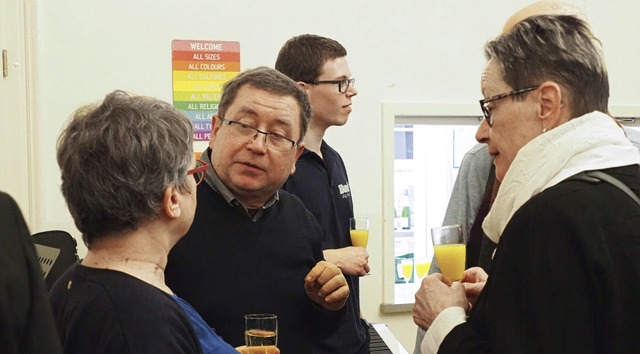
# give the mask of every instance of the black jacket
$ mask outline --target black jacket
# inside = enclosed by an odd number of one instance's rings
[[[42,270],[37,259],[31,236],[23,217],[15,201],[7,194],[0,192],[0,352],[5,353],[27,354],[34,353],[62,353],[43,278]]]
[[[577,180],[567,180],[536,195],[518,210],[505,228],[495,255],[489,279],[467,322],[454,328],[442,343],[439,353],[640,353],[640,342],[637,338],[640,325],[640,208],[629,196],[608,183],[593,183]],[[638,195],[640,191],[640,169],[637,165],[604,170],[623,182]]]

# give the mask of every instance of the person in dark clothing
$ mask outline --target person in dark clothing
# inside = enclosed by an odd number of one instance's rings
[[[640,154],[617,123],[606,113],[609,94],[608,78],[600,44],[584,21],[575,16],[541,15],[524,19],[505,34],[489,42],[484,48],[488,61],[482,76],[482,91],[486,98],[480,101],[484,117],[476,135],[477,140],[488,144],[488,151],[494,158],[496,180],[501,182],[497,196],[483,223],[483,231],[497,246],[488,277],[479,267],[466,270],[462,283],[449,283],[438,274],[427,276],[416,296],[413,320],[428,331],[421,345],[421,353],[476,353],[480,352],[539,353],[578,352],[583,353],[640,352],[640,343],[635,339],[640,320],[634,314],[639,311],[640,281],[640,207],[634,200],[640,190]],[[584,174],[604,173],[630,189],[629,194],[602,178],[582,178]]]
[[[151,97],[135,96],[122,91],[113,91],[101,103],[84,106],[76,111],[58,139],[57,157],[62,179],[62,191],[70,211],[88,249],[88,253],[81,263],[72,265],[56,282],[50,292],[51,303],[65,353],[238,353],[235,349],[220,339],[187,302],[181,299],[165,284],[164,275],[168,252],[185,234],[192,222],[196,205],[196,189],[207,166],[194,159],[192,122],[170,104]]]
[[[62,349],[57,332],[42,274],[30,233],[18,205],[8,194],[0,192],[0,346],[2,353],[17,354],[62,353]]]
[[[487,153],[488,145],[479,143],[471,149],[464,155],[452,192],[444,219],[443,225],[454,224],[461,224],[466,235],[467,243],[466,264],[467,268],[478,266],[489,272],[496,244],[483,233],[482,224],[497,193],[500,182],[495,179],[493,157]],[[508,32],[515,24],[528,17],[535,15],[572,15],[586,20],[580,9],[571,4],[555,0],[542,0],[531,3],[514,13],[506,22],[503,28],[503,33]],[[640,131],[629,128],[623,127],[626,135],[633,145],[640,151]],[[420,354],[420,346],[425,333],[424,329],[418,327],[415,349],[413,354]],[[435,258],[431,264],[430,274],[440,272]]]
[[[350,235],[349,219],[354,216],[352,196],[346,169],[341,155],[324,140],[325,131],[332,126],[341,126],[346,123],[351,112],[352,99],[357,93],[346,58],[347,51],[341,44],[330,38],[309,34],[292,37],[282,47],[275,62],[275,68],[292,79],[307,92],[313,109],[308,131],[304,139],[305,149],[296,164],[296,173],[290,176],[284,184],[283,189],[299,197],[319,222],[323,230],[323,253],[325,258],[339,266],[348,281],[351,292],[347,317],[341,326],[335,328],[331,336],[316,344],[315,353],[367,353],[369,349],[368,329],[366,323],[361,317],[360,304],[359,277],[369,273],[368,254],[365,248],[352,246]]]
[[[312,353],[313,344],[344,320],[349,289],[346,280],[337,266],[324,260],[322,253],[322,231],[316,220],[297,197],[279,189],[295,168],[295,162],[304,149],[303,139],[311,112],[307,95],[291,79],[273,69],[261,67],[241,73],[225,84],[221,98],[218,114],[213,117],[211,141],[201,158],[212,166],[206,171],[205,180],[198,188],[198,204],[193,225],[187,234],[170,253],[166,273],[167,284],[178,294],[190,302],[216,332],[234,346],[244,342],[244,314],[269,313],[278,316],[278,347],[285,353]]]

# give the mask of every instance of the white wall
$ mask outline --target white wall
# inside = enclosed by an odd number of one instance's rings
[[[476,103],[480,97],[479,77],[484,64],[483,43],[499,32],[508,15],[531,1],[513,0],[453,0],[406,1],[340,0],[306,1],[195,0],[191,1],[69,0],[58,1],[30,0],[27,4],[27,31],[30,65],[28,69],[31,90],[28,98],[32,130],[30,134],[32,198],[30,226],[33,232],[55,228],[66,229],[78,236],[59,190],[59,172],[55,160],[55,141],[64,121],[78,105],[100,99],[111,90],[122,89],[171,101],[171,39],[238,40],[241,46],[241,65],[243,69],[263,65],[272,66],[281,44],[291,36],[303,33],[314,33],[338,39],[348,50],[350,67],[360,93],[354,100],[354,111],[346,127],[329,129],[327,140],[342,153],[348,167],[354,198],[356,213],[369,216],[372,221],[370,248],[372,275],[361,280],[363,314],[372,322],[386,322],[407,349],[413,350],[415,330],[410,314],[382,315],[378,309],[382,299],[382,195],[381,102]],[[604,44],[611,75],[611,105],[640,105],[639,82],[640,29],[637,25],[640,4],[635,1],[575,0],[586,12]],[[3,139],[18,139],[2,131]],[[15,152],[0,151],[2,159]]]
[[[29,127],[27,118],[25,53],[24,32],[24,5],[22,0],[1,0],[0,5],[0,51],[6,51],[6,77],[3,69],[0,70],[0,191],[8,192],[16,201],[20,207],[26,220],[30,222],[29,197],[29,186],[27,179],[29,174],[28,153],[28,135]]]

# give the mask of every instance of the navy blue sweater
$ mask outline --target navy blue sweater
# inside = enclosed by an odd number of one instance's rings
[[[272,313],[277,315],[279,328],[278,346],[283,353],[311,353],[313,342],[326,335],[328,329],[344,320],[344,311],[333,313],[319,308],[309,299],[304,290],[304,278],[316,263],[323,259],[321,244],[321,230],[317,222],[297,198],[285,192],[280,192],[280,199],[276,204],[266,209],[256,222],[252,221],[244,209],[231,206],[205,182],[198,186],[196,215],[191,228],[187,234],[171,251],[166,272],[166,280],[169,287],[193,306],[210,326],[226,341],[234,346],[244,345],[244,315],[254,313]]]

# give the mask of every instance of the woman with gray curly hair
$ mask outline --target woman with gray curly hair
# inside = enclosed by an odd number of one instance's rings
[[[187,118],[168,103],[149,97],[131,95],[122,91],[116,91],[107,95],[100,104],[81,107],[73,115],[57,141],[57,160],[61,170],[62,190],[70,211],[88,249],[88,253],[81,263],[73,265],[61,276],[52,289],[50,295],[59,332],[66,353],[238,353],[235,349],[220,339],[189,304],[175,295],[165,283],[164,272],[169,251],[186,233],[192,222],[196,205],[196,187],[202,178],[207,165],[194,159],[192,126]]]

